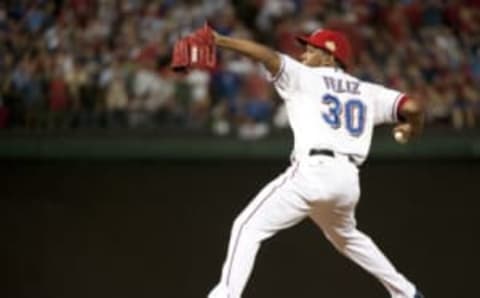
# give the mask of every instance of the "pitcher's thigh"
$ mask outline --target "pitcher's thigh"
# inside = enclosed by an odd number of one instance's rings
[[[310,206],[292,189],[292,184],[287,181],[271,188],[267,187],[267,191],[262,190],[235,220],[233,229],[260,233],[262,238],[266,238],[272,235],[278,231],[292,226],[298,223],[308,215]]]

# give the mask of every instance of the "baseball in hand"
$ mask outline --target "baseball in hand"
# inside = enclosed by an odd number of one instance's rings
[[[404,132],[400,131],[395,131],[394,134],[394,138],[398,143],[403,144],[407,143],[408,140],[407,139]]]

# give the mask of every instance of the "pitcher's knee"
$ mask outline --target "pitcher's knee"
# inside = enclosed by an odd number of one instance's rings
[[[234,222],[232,229],[232,235],[238,235],[242,239],[247,239],[256,242],[260,242],[270,237],[274,233],[267,232],[267,230],[257,225],[253,222],[244,220],[239,216]]]
[[[242,218],[240,216],[238,217],[234,220],[231,231],[231,233],[234,234],[238,232],[243,224]]]
[[[241,214],[235,219],[233,223],[231,232],[232,234],[236,234],[242,230],[244,230],[249,221],[247,217],[243,216],[243,214]]]

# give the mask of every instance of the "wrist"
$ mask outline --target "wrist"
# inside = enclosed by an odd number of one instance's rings
[[[224,38],[225,37],[220,34],[214,31],[213,34],[213,38],[215,45],[221,45],[221,43]]]

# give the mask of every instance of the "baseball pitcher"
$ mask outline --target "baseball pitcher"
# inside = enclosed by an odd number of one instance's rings
[[[208,298],[240,298],[253,268],[256,255],[262,242],[282,230],[290,227],[309,217],[316,223],[335,248],[378,279],[393,298],[419,298],[423,297],[414,284],[397,271],[371,239],[356,228],[355,209],[360,197],[359,167],[366,159],[369,151],[374,126],[383,123],[397,123],[392,132],[397,142],[404,143],[422,133],[424,108],[417,101],[398,91],[360,80],[348,74],[352,56],[350,43],[342,33],[330,30],[319,30],[308,36],[299,36],[297,40],[305,46],[305,50],[299,61],[254,42],[220,35],[206,25],[191,35],[177,42],[171,66],[178,70],[187,70],[191,67],[210,68],[215,66],[215,47],[232,50],[251,58],[263,65],[267,77],[285,103],[294,138],[291,167],[264,187],[234,221],[227,254],[219,282],[209,294]]]

